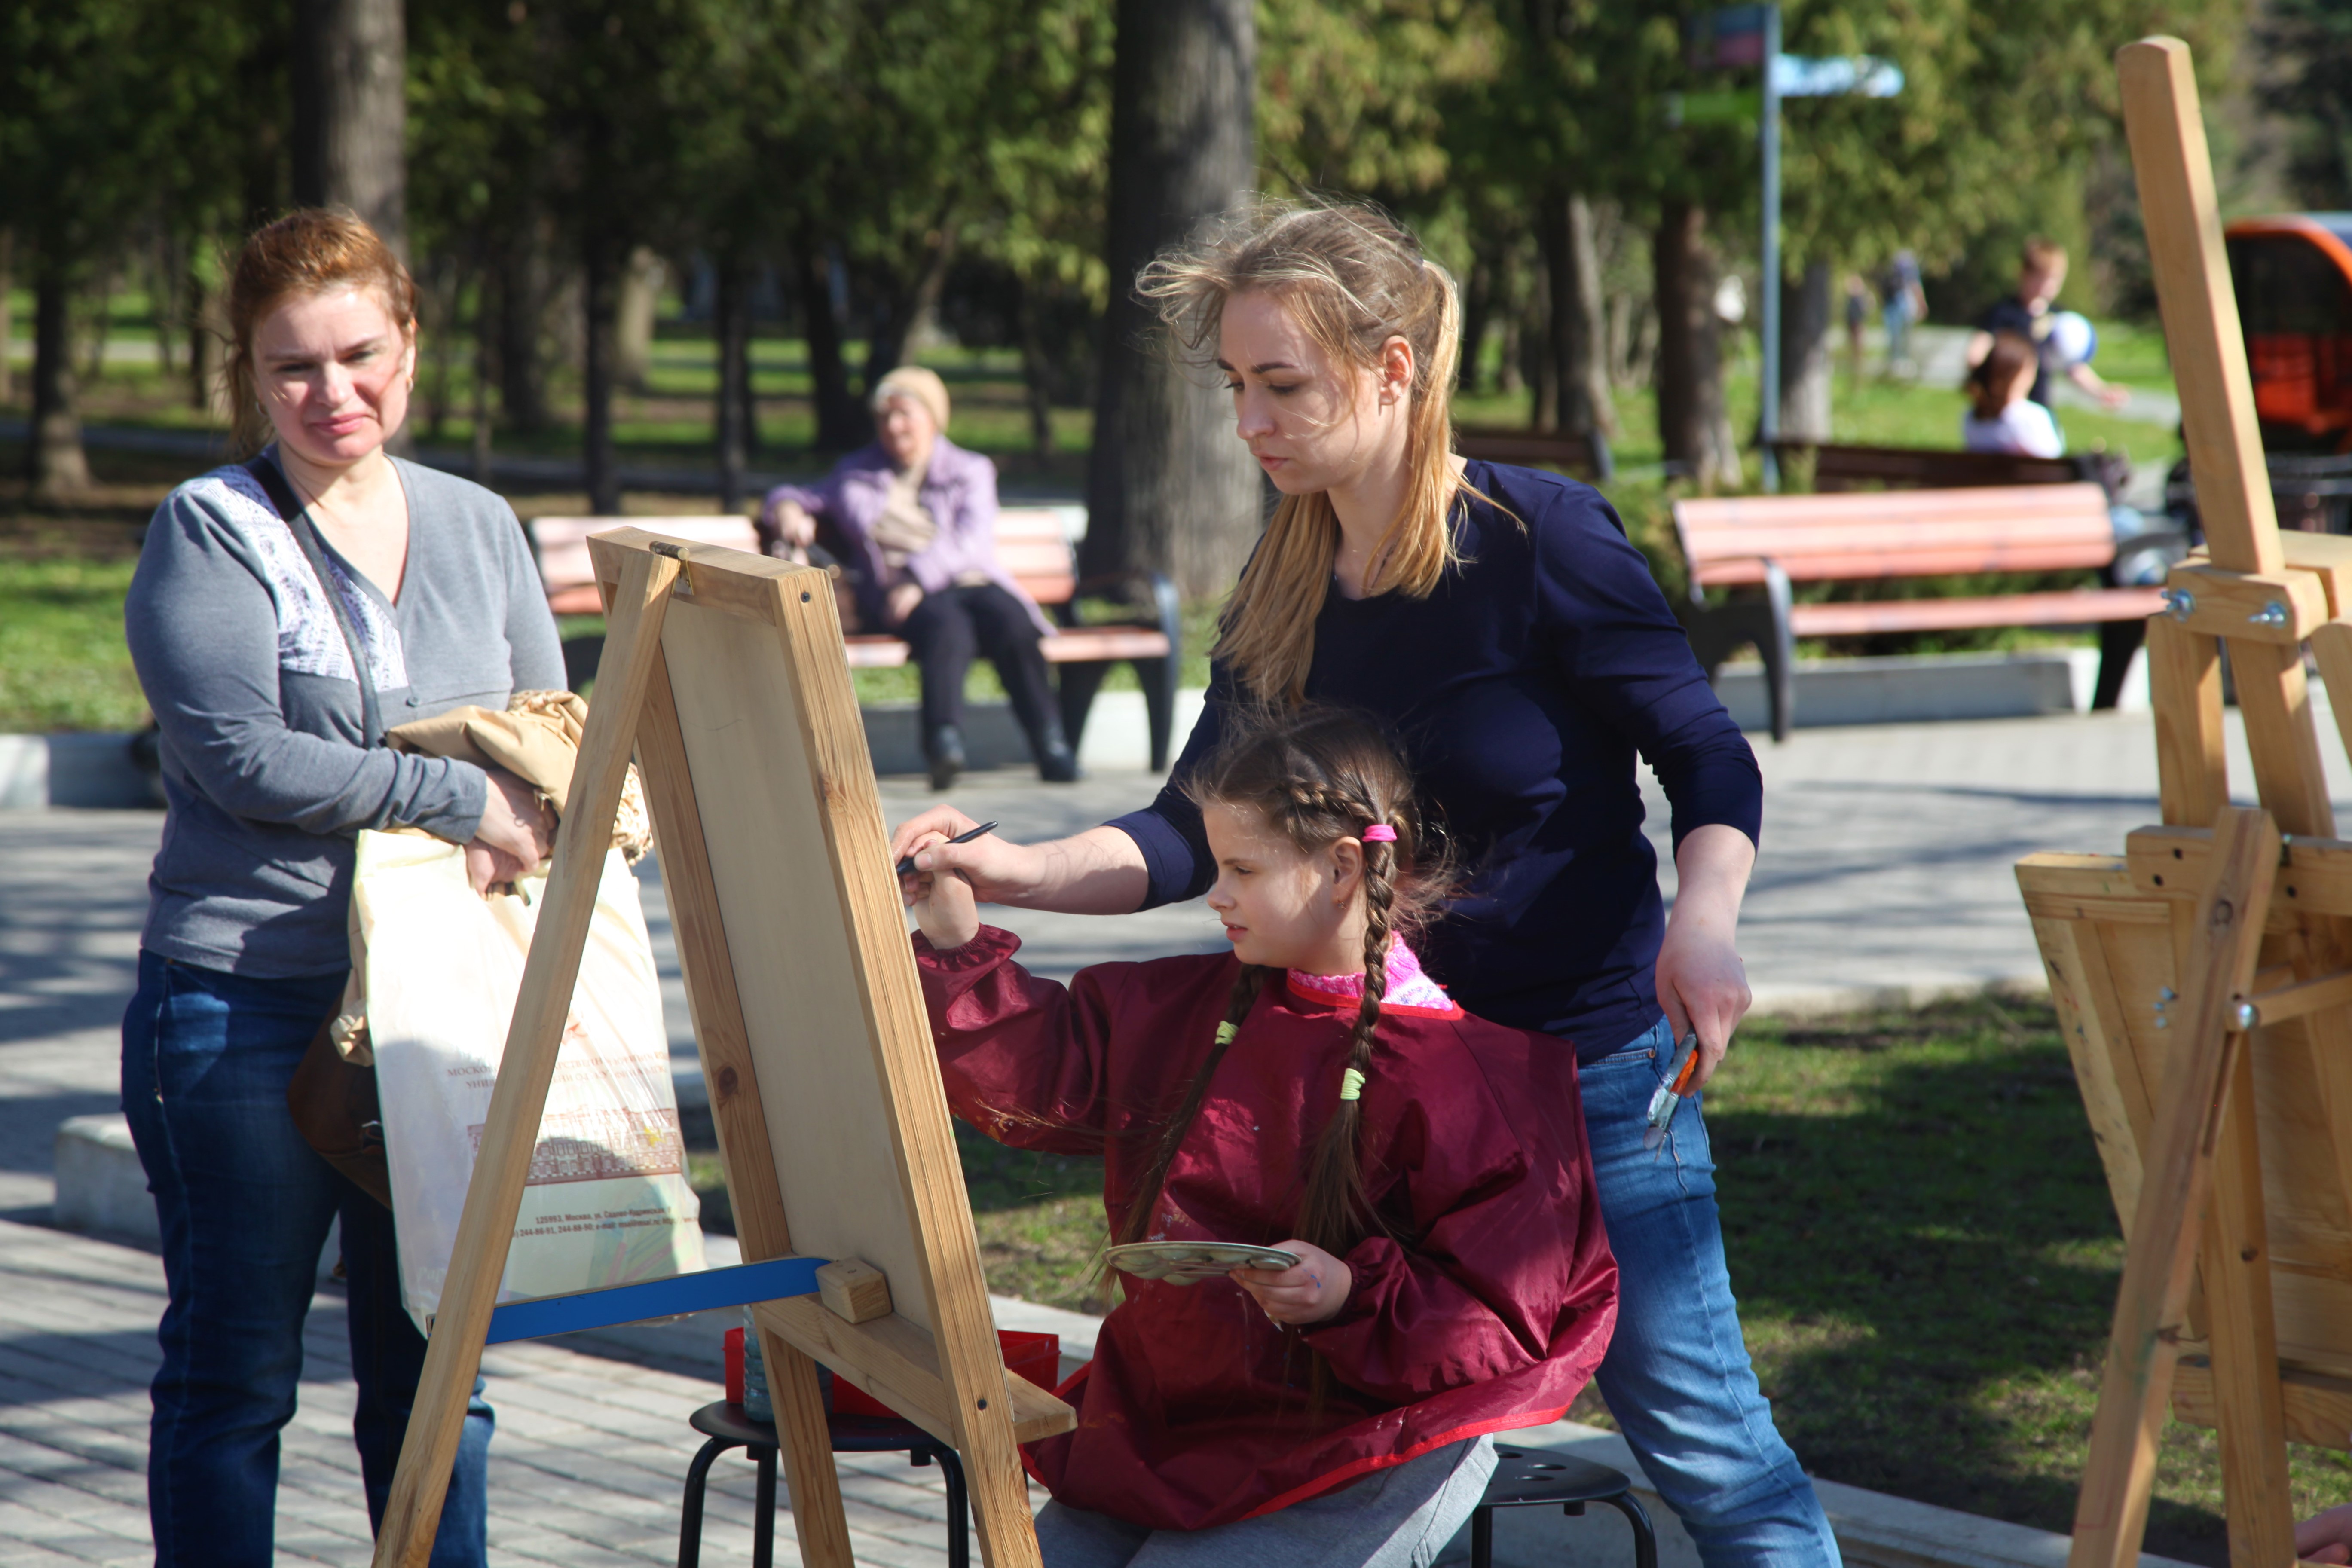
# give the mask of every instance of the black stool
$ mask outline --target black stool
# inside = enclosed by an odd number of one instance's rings
[[[774,1425],[749,1417],[740,1405],[719,1401],[698,1409],[689,1419],[692,1426],[709,1438],[691,1463],[686,1483],[679,1550],[679,1568],[698,1568],[708,1473],[718,1456],[733,1447],[746,1447],[757,1466],[753,1568],[772,1568],[778,1441]],[[969,1568],[968,1504],[964,1477],[956,1451],[911,1422],[888,1417],[835,1415],[829,1417],[829,1434],[834,1452],[908,1452],[914,1467],[939,1462],[946,1486],[950,1568]]]
[[[1630,1478],[1616,1469],[1567,1456],[1497,1446],[1496,1468],[1471,1522],[1471,1568],[1492,1568],[1494,1511],[1499,1508],[1558,1504],[1568,1516],[1582,1516],[1587,1503],[1606,1503],[1623,1512],[1633,1531],[1635,1568],[1657,1568],[1654,1532],[1646,1512],[1632,1496]]]

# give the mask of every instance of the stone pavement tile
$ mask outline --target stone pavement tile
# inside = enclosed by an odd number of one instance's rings
[[[0,1427],[0,1493],[14,1495],[26,1484],[83,1491],[128,1506],[145,1507],[144,1467],[135,1468],[27,1439]]]
[[[0,1568],[84,1568],[87,1560],[71,1556],[30,1542],[0,1540]]]
[[[609,1543],[592,1523],[583,1524],[578,1512],[538,1510],[530,1503],[499,1496],[494,1489],[488,1537],[492,1546],[541,1562],[565,1565],[569,1568],[638,1568],[646,1563],[676,1563],[677,1544],[676,1515],[671,1516],[667,1541],[649,1538],[638,1547],[625,1548]],[[735,1560],[719,1555],[714,1539],[706,1539],[706,1562],[715,1563]],[[749,1558],[748,1531],[740,1558]]]
[[[338,1533],[315,1530],[290,1523],[281,1510],[274,1537],[277,1559],[331,1564],[337,1568],[368,1568],[373,1560],[373,1541],[354,1541]]]
[[[61,1489],[42,1489],[14,1499],[0,1500],[0,1539],[33,1542],[76,1555],[108,1560],[127,1543],[144,1547],[150,1542],[144,1509],[133,1511]],[[98,1506],[86,1508],[78,1504],[85,1501]]]

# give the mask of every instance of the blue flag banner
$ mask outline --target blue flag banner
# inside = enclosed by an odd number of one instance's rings
[[[1691,26],[1692,64],[1697,69],[1736,69],[1760,67],[1764,58],[1767,5],[1746,5],[1724,8],[1695,19]]]

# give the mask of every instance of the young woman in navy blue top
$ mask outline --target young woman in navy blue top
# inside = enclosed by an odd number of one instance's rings
[[[1391,218],[1369,207],[1267,205],[1234,219],[1204,243],[1160,257],[1138,279],[1181,345],[1216,362],[1234,394],[1237,430],[1284,497],[1222,619],[1207,708],[1161,795],[1145,809],[1066,840],[1024,847],[993,837],[921,849],[918,868],[961,871],[985,901],[1075,912],[1121,913],[1199,895],[1215,876],[1198,814],[1178,786],[1240,709],[1314,701],[1359,709],[1391,730],[1466,871],[1462,893],[1426,940],[1425,963],[1473,1014],[1556,1036],[1577,1053],[1602,1211],[1621,1270],[1621,1321],[1596,1382],[1647,1471],[1689,1529],[1707,1566],[1835,1563],[1838,1549],[1805,1475],[1777,1433],[1748,1363],[1725,1265],[1706,1132],[1696,1102],[1680,1110],[1657,1156],[1642,1148],[1643,1115],[1682,1031],[1698,1033],[1703,1085],[1751,1001],[1734,937],[1760,826],[1761,784],[1752,752],[1715,697],[1644,562],[1597,491],[1554,475],[1462,459],[1452,453],[1449,397],[1459,342],[1453,282]],[[1664,913],[1633,764],[1646,759],[1671,802],[1678,891],[1672,915]],[[972,824],[944,805],[901,826],[892,853]]]

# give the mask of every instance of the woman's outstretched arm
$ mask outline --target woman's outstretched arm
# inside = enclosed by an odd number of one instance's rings
[[[1118,828],[1104,826],[1038,845],[1020,845],[992,835],[961,845],[934,843],[915,853],[919,877],[941,870],[961,871],[982,902],[1068,913],[1126,914],[1142,908],[1150,880],[1143,855],[1133,838]],[[939,805],[921,813],[895,830],[889,851],[895,862],[929,834],[954,837],[978,825],[953,805]],[[910,903],[922,891],[919,882],[910,877],[901,887]]]

